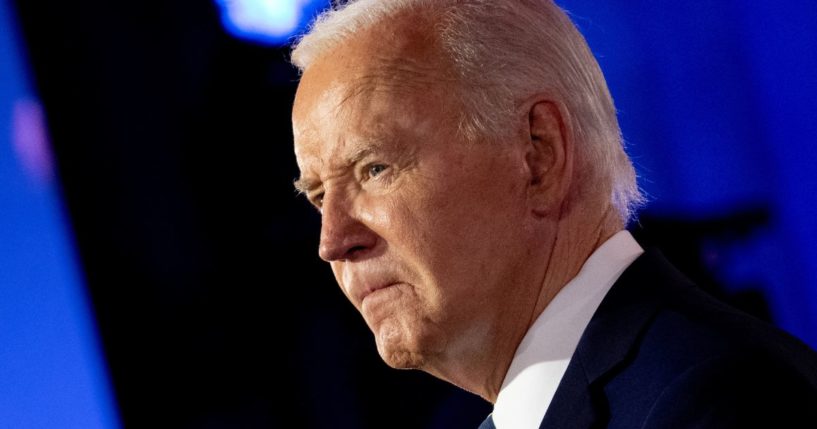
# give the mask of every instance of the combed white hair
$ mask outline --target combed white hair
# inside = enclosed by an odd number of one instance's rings
[[[586,187],[609,186],[611,202],[626,223],[644,200],[637,186],[635,170],[625,151],[613,101],[602,73],[584,38],[562,9],[549,0],[352,0],[322,14],[307,34],[298,41],[292,53],[292,61],[302,71],[309,67],[317,58],[359,32],[404,12],[419,11],[430,12],[436,21],[429,31],[434,33],[463,83],[464,91],[459,95],[466,111],[459,129],[470,138],[482,135],[502,135],[514,121],[515,105],[540,91],[552,93],[564,103],[571,118],[577,145],[576,179]],[[578,192],[583,193],[589,190],[580,188]]]

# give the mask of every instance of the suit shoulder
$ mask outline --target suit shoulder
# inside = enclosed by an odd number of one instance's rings
[[[710,320],[710,314],[680,311],[671,307],[660,311],[620,367],[608,374],[603,387],[611,420],[611,427],[631,427],[635,421],[647,428],[688,427],[713,428],[744,427],[790,427],[780,424],[779,416],[783,414],[793,422],[801,420],[811,422],[817,427],[817,370],[813,369],[817,360],[812,352],[774,329],[767,332],[768,326],[737,313],[735,320]]]
[[[780,427],[817,427],[817,391],[791,367],[765,354],[725,353],[697,363],[675,377],[657,396],[645,416],[641,428],[689,427],[706,428]]]
[[[696,287],[688,285],[655,285],[662,291],[650,319],[646,322],[617,368],[607,374],[603,384],[612,423],[628,422],[620,427],[630,427],[634,421],[662,422],[652,427],[729,427],[749,415],[745,408],[751,404],[768,403],[767,410],[785,410],[791,415],[814,417],[808,414],[817,404],[817,354],[798,339],[769,324],[722,303]],[[752,410],[757,421],[771,415]],[[668,424],[690,418],[690,426]]]

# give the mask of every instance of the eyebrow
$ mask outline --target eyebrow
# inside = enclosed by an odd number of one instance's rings
[[[346,170],[374,152],[380,150],[383,146],[378,142],[373,142],[366,145],[355,150],[342,161],[340,169],[342,170]],[[299,194],[307,195],[311,191],[320,186],[321,181],[302,177],[294,181],[293,185]]]
[[[300,178],[294,181],[293,185],[296,191],[300,194],[305,195],[309,193],[309,191],[317,187],[317,183],[309,179],[304,178]]]

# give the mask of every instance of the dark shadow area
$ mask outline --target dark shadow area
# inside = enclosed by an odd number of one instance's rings
[[[722,270],[723,255],[730,248],[770,224],[771,217],[768,209],[763,206],[759,206],[737,211],[717,217],[696,220],[664,217],[647,214],[641,216],[636,226],[630,230],[643,247],[651,246],[659,248],[671,262],[699,286],[717,298],[762,320],[773,322],[769,304],[763,292],[766,288],[759,284],[733,285],[727,286],[717,273]]]

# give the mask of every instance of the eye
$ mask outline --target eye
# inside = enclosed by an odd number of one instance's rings
[[[370,178],[375,178],[384,172],[384,171],[389,167],[383,164],[372,164],[367,167],[367,173]]]
[[[308,198],[308,199],[312,205],[316,207],[319,211],[321,209],[323,201],[324,195],[322,192],[309,197]]]

